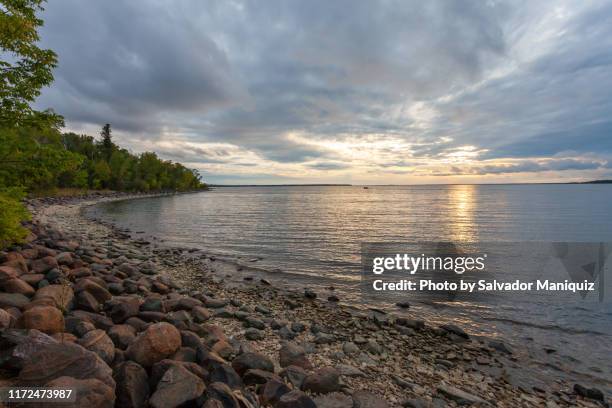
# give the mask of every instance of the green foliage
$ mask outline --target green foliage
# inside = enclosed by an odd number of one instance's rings
[[[57,65],[57,57],[53,51],[39,48],[37,44],[39,37],[37,29],[44,23],[37,17],[36,13],[42,10],[43,0],[0,0],[0,54],[3,58],[0,62],[0,125],[4,127],[10,127],[22,125],[32,126],[38,124],[44,127],[50,126],[56,128],[62,124],[62,118],[51,111],[37,112],[32,109],[30,105],[40,93],[41,88],[50,85],[53,80],[52,69]]]
[[[7,189],[0,189],[0,249],[13,243],[20,242],[27,236],[28,231],[22,226],[21,222],[29,219],[30,215],[21,202],[23,198],[24,194],[22,190],[17,188],[11,188]]]
[[[97,142],[93,137],[85,135],[78,135],[74,133],[64,133],[61,137],[62,144],[67,151],[79,155],[83,161],[78,167],[67,170],[60,176],[58,186],[63,187],[71,187],[101,189],[109,189],[119,191],[139,191],[144,192],[167,191],[187,191],[207,188],[195,170],[188,169],[180,164],[158,158],[156,154],[151,152],[146,152],[139,155],[135,155],[120,147],[110,140],[110,125],[105,125],[101,133],[102,139]]]

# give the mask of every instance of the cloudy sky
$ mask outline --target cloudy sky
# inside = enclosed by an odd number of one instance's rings
[[[66,117],[67,129],[96,135],[103,123],[112,123],[116,142],[135,152],[153,150],[163,157],[199,169],[208,183],[431,183],[549,181],[612,178],[612,2],[580,0],[570,1],[396,1],[310,0],[306,1],[96,0],[53,0],[46,5],[42,42],[60,55],[54,86],[45,90],[37,103],[40,108],[52,107]]]

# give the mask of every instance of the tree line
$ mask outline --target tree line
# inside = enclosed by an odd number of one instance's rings
[[[42,9],[43,0],[0,0],[0,249],[24,238],[27,232],[21,224],[30,217],[21,200],[28,194],[53,191],[58,188],[99,189],[142,192],[173,191],[185,191],[207,188],[197,172],[178,163],[160,159],[155,153],[149,152],[134,154],[114,144],[110,124],[103,125],[100,138],[61,131],[64,125],[63,117],[51,110],[37,111],[31,105],[39,95],[42,87],[49,86],[53,80],[52,70],[57,65],[57,55],[51,50],[38,48],[38,28],[44,23],[37,15]]]

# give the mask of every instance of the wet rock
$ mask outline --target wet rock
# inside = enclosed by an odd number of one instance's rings
[[[438,385],[437,389],[438,393],[454,401],[460,405],[464,405],[479,404],[488,405],[487,401],[486,401],[479,397],[466,392],[454,387],[442,384],[444,385]]]
[[[317,406],[313,400],[304,393],[298,390],[294,390],[283,395],[275,406],[275,408],[317,408]]]
[[[118,365],[114,372],[114,377],[116,384],[116,408],[136,408],[143,407],[149,396],[150,392],[147,373],[143,367],[132,361],[127,361]]]
[[[136,329],[130,325],[124,324],[112,326],[108,331],[108,335],[113,342],[117,348],[124,350],[132,344],[136,338]]]
[[[339,377],[339,373],[335,368],[327,367],[315,371],[314,373],[307,375],[302,384],[302,390],[309,391],[313,393],[327,393],[337,391],[340,389]]]
[[[21,316],[17,324],[19,327],[27,329],[35,329],[48,334],[58,333],[64,331],[64,318],[60,310],[52,306],[37,306],[25,311]]]
[[[115,389],[97,379],[77,379],[72,377],[64,376],[52,380],[45,384],[45,387],[63,389],[71,389],[75,399],[71,404],[78,407],[97,408],[113,408],[115,405]]]
[[[422,320],[415,319],[401,318],[397,318],[396,320],[396,324],[402,326],[410,328],[414,330],[421,330],[425,328],[425,322]]]
[[[113,341],[103,330],[98,329],[87,332],[77,343],[89,350],[94,352],[108,364],[112,363],[115,357],[115,347]]]
[[[260,330],[258,330],[254,328],[250,328],[245,331],[245,338],[248,340],[254,341],[263,340],[264,338],[264,332]]]
[[[176,365],[169,368],[158,383],[157,388],[149,400],[149,404],[153,407],[158,408],[169,408],[176,407],[189,401],[195,400],[204,392],[205,388],[204,382],[197,376],[193,374],[185,368],[179,365]]]
[[[494,349],[503,353],[509,354],[513,354],[511,349],[508,345],[501,341],[497,340],[492,340],[489,342],[489,346]]]
[[[307,288],[307,289],[304,290],[304,296],[308,299],[315,299],[317,298],[317,294],[312,290]]]
[[[283,395],[291,391],[289,387],[281,381],[277,379],[270,379],[265,385],[262,390],[261,397],[263,405],[264,404],[275,406]]]
[[[181,337],[179,331],[173,326],[167,323],[158,323],[150,326],[136,338],[136,340],[127,348],[127,357],[145,367],[150,367],[155,363],[174,354],[178,350],[181,345]]]
[[[410,307],[410,304],[407,302],[399,302],[395,304],[397,305],[396,306],[400,307],[398,308],[406,309]]]
[[[599,401],[604,402],[604,397],[603,392],[596,388],[588,388],[583,386],[579,384],[574,384],[574,391],[577,395]]]
[[[453,324],[445,324],[440,326],[440,328],[449,333],[453,334],[462,338],[467,339],[469,338],[469,336],[464,330],[457,326]]]
[[[312,365],[306,356],[305,350],[301,347],[294,343],[286,342],[281,347],[279,354],[279,362],[281,367],[294,366],[298,366],[303,368],[308,369],[312,368]]]
[[[266,356],[259,353],[247,352],[241,354],[232,361],[232,366],[237,373],[242,376],[248,369],[259,369],[271,372],[274,372],[274,365],[272,361]]]
[[[352,394],[352,396],[354,403],[354,408],[389,408],[390,406],[385,399],[380,396],[367,391],[357,391]]]
[[[81,379],[96,378],[114,389],[115,383],[112,377],[112,371],[104,361],[97,355],[74,343],[37,343],[37,345],[25,359],[22,368],[19,373],[18,380],[21,384],[34,386],[46,383],[56,378],[66,376]]]

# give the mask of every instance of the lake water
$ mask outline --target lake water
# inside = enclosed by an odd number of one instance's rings
[[[224,187],[201,193],[105,203],[98,207],[99,215],[106,220],[145,234],[163,238],[168,245],[197,248],[267,270],[277,283],[301,288],[311,287],[323,294],[332,285],[341,301],[357,306],[393,308],[393,302],[376,302],[364,297],[360,288],[360,245],[364,242],[412,242],[427,241],[482,242],[510,241],[517,242],[541,241],[612,242],[612,185],[479,185],[415,186],[332,186]],[[547,369],[586,377],[608,391],[612,377],[612,307],[607,303],[581,301],[555,302],[535,296],[515,302],[510,298],[503,302],[471,302],[469,298],[456,302],[424,302],[411,298],[410,314],[434,322],[455,322],[474,335],[503,338],[517,349],[530,354]]]

